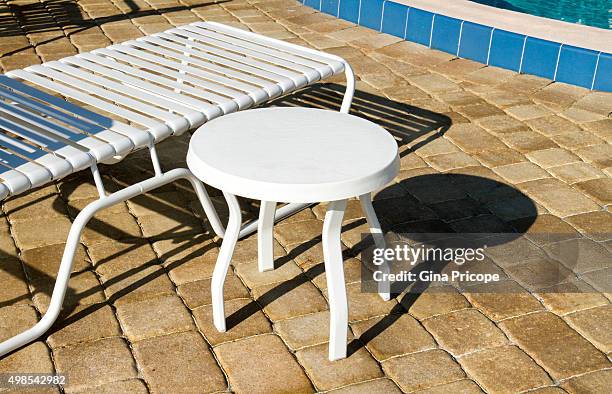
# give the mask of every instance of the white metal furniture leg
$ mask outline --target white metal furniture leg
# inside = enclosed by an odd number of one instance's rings
[[[330,310],[330,328],[329,357],[330,361],[346,358],[347,346],[348,316],[348,309],[343,266],[342,250],[340,240],[341,227],[347,200],[337,200],[329,203],[324,221],[322,239],[325,267],[327,281]]]
[[[211,201],[202,182],[198,179],[191,175],[189,179],[194,189],[203,208],[205,214],[212,228],[216,235],[223,239],[225,230],[220,220],[216,210]]]
[[[292,215],[312,205],[312,203],[291,203],[282,206],[276,210],[275,215],[275,222]],[[238,238],[242,238],[251,234],[257,231],[258,225],[258,220],[251,220],[243,225]]]
[[[261,201],[258,224],[258,267],[260,272],[268,271],[274,269],[273,238],[273,229],[275,218],[276,202],[266,201]]]
[[[235,195],[224,192],[224,195],[229,207],[229,219],[225,234],[215,266],[212,279],[211,287],[213,311],[213,321],[215,326],[219,332],[226,332],[226,325],[224,307],[224,293],[223,289],[224,283],[233,253],[239,235],[241,224],[241,210]]]
[[[73,265],[73,261],[83,230],[92,217],[98,212],[106,208],[165,185],[180,179],[187,179],[196,190],[205,210],[214,209],[206,192],[201,183],[188,169],[178,168],[127,187],[88,204],[76,217],[70,229],[60,266],[48,309],[39,322],[31,328],[0,343],[0,357],[35,340],[47,331],[55,321],[60,313]]]
[[[386,249],[386,244],[382,230],[371,201],[371,194],[367,193],[359,196],[362,208],[366,216],[369,228],[375,243],[376,248],[381,249]],[[390,281],[381,281],[378,285],[379,294],[383,300],[387,301],[391,299],[390,290]],[[385,274],[390,273],[390,268],[388,262],[383,262],[383,264],[379,266],[379,270]]]

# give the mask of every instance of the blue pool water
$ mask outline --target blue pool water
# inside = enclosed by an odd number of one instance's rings
[[[534,15],[559,20],[602,28],[607,29],[612,29],[612,0],[471,0],[471,1],[495,7]]]

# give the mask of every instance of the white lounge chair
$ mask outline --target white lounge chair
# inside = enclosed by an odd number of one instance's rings
[[[179,135],[219,116],[258,105],[329,77],[342,73],[346,73],[347,87],[340,110],[348,114],[354,91],[354,76],[348,63],[340,57],[212,22],[198,22],[131,41],[0,75],[0,200],[48,183],[87,168],[91,170],[100,198],[85,207],[76,217],[70,230],[48,310],[36,325],[0,344],[0,357],[36,339],[48,330],[59,315],[82,231],[94,214],[101,210],[179,179],[187,179],[195,189],[215,233],[222,238],[225,230],[203,186],[186,167],[163,172],[154,145],[172,135]],[[116,162],[135,150],[149,149],[155,176],[108,195],[96,164]],[[307,204],[291,204],[277,210],[276,219],[303,209]],[[240,237],[257,230],[257,222],[243,225]],[[89,110],[72,102],[82,102]],[[69,102],[57,96],[69,98]]]

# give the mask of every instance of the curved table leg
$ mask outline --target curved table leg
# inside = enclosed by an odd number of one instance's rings
[[[223,286],[240,230],[242,220],[240,207],[235,196],[229,193],[223,192],[224,196],[229,206],[229,219],[225,234],[215,266],[212,279],[211,286],[213,313],[213,318],[214,324],[218,331],[222,332],[226,332],[226,325],[224,309],[224,295]]]
[[[359,196],[362,208],[365,214],[376,248],[381,249],[386,249],[386,244],[382,230],[371,201],[371,194],[367,193]],[[391,299],[390,290],[390,281],[379,282],[378,286],[379,294],[383,300],[387,301]],[[384,274],[390,273],[390,269],[387,262],[384,262],[378,269]]]
[[[275,218],[276,202],[266,201],[261,201],[258,224],[258,267],[260,272],[268,271],[274,269],[273,238],[273,229]]]
[[[340,237],[342,221],[347,202],[344,200],[330,202],[326,213],[323,228],[322,241],[328,290],[328,294],[330,309],[330,326],[329,359],[332,361],[345,358],[347,350],[348,310],[346,289],[344,276],[342,252],[340,241]]]

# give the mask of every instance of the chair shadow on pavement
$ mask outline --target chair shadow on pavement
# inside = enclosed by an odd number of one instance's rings
[[[367,92],[356,90],[354,96],[350,113],[371,121],[383,127],[395,137],[400,146],[409,145],[411,152],[442,136],[452,124],[452,120],[446,115],[395,101]],[[310,107],[339,111],[345,90],[344,86],[334,83],[318,83],[299,92],[270,102],[267,106],[285,106]],[[406,150],[399,155],[406,155],[410,151]]]

